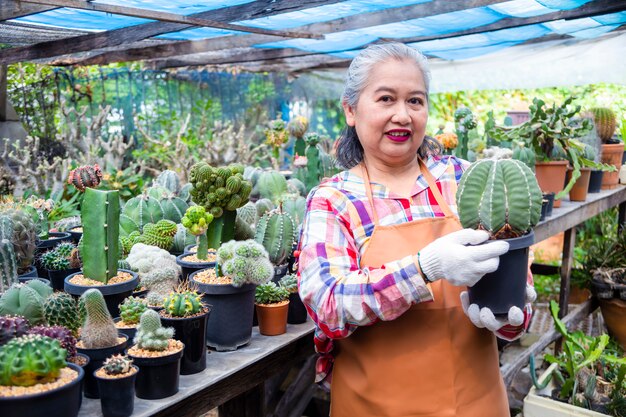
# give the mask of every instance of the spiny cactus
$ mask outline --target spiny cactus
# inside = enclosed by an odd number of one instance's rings
[[[141,316],[140,321],[134,341],[137,346],[141,349],[156,351],[162,351],[168,348],[168,340],[172,338],[174,334],[174,328],[165,328],[161,326],[160,315],[155,311],[151,309],[147,309]]]
[[[258,200],[257,200],[255,204],[255,205],[257,212],[257,217],[260,218],[266,213],[274,209],[275,209],[275,207],[274,203],[270,200],[266,198],[262,198]]]
[[[180,289],[169,294],[163,303],[165,312],[171,316],[178,317],[185,317],[192,316],[200,312],[203,308],[202,298],[197,292],[189,289]]]
[[[303,197],[307,197],[307,190],[306,186],[302,181],[297,178],[291,178],[287,180],[287,189],[288,193],[293,194],[297,194]]]
[[[542,193],[532,172],[525,164],[516,160],[481,160],[474,163],[466,170],[461,179],[456,196],[459,215],[463,227],[467,228],[484,229],[497,238],[506,238],[517,237],[530,231],[539,221],[542,201]]]
[[[0,346],[5,344],[9,342],[13,338],[19,337],[27,333],[30,327],[28,321],[24,317],[18,316],[0,316]]]
[[[149,223],[156,223],[164,218],[164,212],[159,200],[149,196],[148,194],[143,194],[132,198],[126,202],[121,213],[119,222],[120,232],[123,236],[129,234],[134,231],[142,232],[145,225]]]
[[[261,284],[270,281],[274,273],[274,268],[269,259],[269,255],[263,246],[253,240],[247,240],[245,241],[230,241],[220,247],[217,252],[217,261],[222,273],[232,278],[232,286],[239,287],[246,283]]]
[[[270,261],[275,265],[283,265],[291,253],[293,245],[295,239],[296,225],[292,217],[279,209],[266,213],[259,221],[256,228],[255,241],[263,245],[269,254]]]
[[[306,199],[298,194],[288,194],[283,196],[281,206],[282,210],[290,215],[294,221],[296,227],[302,223],[303,221],[306,209]]]
[[[469,140],[468,138],[469,132],[477,126],[476,120],[470,109],[466,107],[460,107],[454,111],[454,117],[456,128],[456,132],[458,140],[458,146],[455,153],[458,156],[463,159],[467,159],[468,144]]]
[[[44,322],[44,301],[52,292],[52,288],[38,280],[31,280],[24,284],[14,284],[0,296],[0,315],[17,315],[22,316],[28,320],[31,325],[36,325]]]
[[[45,301],[44,306],[44,314],[46,322],[50,325],[54,325],[63,326],[71,330],[76,337],[78,335],[78,331],[82,324],[85,317],[85,310],[84,303],[77,301],[69,294],[62,292],[57,292],[48,297]]]
[[[13,243],[18,271],[18,275],[27,272],[33,262],[35,252],[37,245],[37,231],[36,226],[30,214],[17,207],[1,207],[0,211],[4,216],[8,216],[11,220],[13,228],[12,237],[7,239]]]
[[[188,232],[186,228],[181,224],[177,224],[177,232],[174,237],[174,242],[171,251],[176,254],[183,253],[185,247],[192,244],[196,243],[197,237]]]
[[[320,141],[320,137],[315,133],[308,133],[304,139],[307,145],[305,155],[307,159],[306,174],[304,181],[303,181],[307,188],[309,190],[318,185],[323,176],[324,170],[321,159],[321,154],[318,145]]]
[[[58,340],[62,348],[66,350],[67,354],[67,359],[70,359],[76,356],[77,352],[76,346],[77,340],[68,328],[61,326],[37,326],[30,329],[27,333],[37,335],[46,336]]]
[[[108,310],[102,294],[99,290],[93,288],[86,291],[81,297],[84,302],[86,313],[86,317],[81,330],[81,340],[85,348],[90,349],[97,349],[111,347],[117,345],[118,332],[116,328],[113,320]]]
[[[518,160],[522,162],[527,166],[534,172],[535,168],[536,159],[534,151],[532,149],[528,148],[522,143],[520,143],[514,148],[512,158]]]
[[[41,255],[40,260],[41,264],[45,269],[52,270],[63,270],[71,268],[76,268],[80,267],[80,260],[77,255],[77,246],[70,242],[63,242],[55,247],[55,248]]]
[[[297,293],[298,289],[297,284],[297,276],[294,274],[288,274],[283,277],[279,280],[279,285],[283,287],[290,293]]]
[[[167,197],[163,198],[158,202],[160,203],[164,213],[164,220],[169,220],[175,223],[180,223],[182,217],[189,206],[189,204],[182,199],[178,197],[172,196]]]
[[[247,204],[237,209],[237,217],[244,221],[249,225],[253,227],[255,226],[258,220],[257,210],[255,204],[256,203],[248,202]]]
[[[121,319],[123,320],[125,324],[138,324],[141,314],[147,309],[148,309],[146,300],[138,297],[130,296],[125,299],[119,306],[120,314]]]
[[[171,170],[163,170],[157,177],[154,181],[154,184],[165,188],[169,190],[173,194],[177,196],[181,188],[180,179],[177,173]]]
[[[259,192],[260,198],[267,198],[274,204],[278,204],[281,196],[287,192],[287,180],[280,172],[271,170],[262,172],[259,177],[257,183],[257,187]]]
[[[26,335],[13,339],[0,348],[0,385],[7,386],[31,386],[41,383],[53,382],[59,375],[61,369],[67,366],[66,358],[67,354],[66,350],[61,347],[59,341],[45,336],[37,335]]]
[[[303,155],[305,151],[305,147],[306,145],[303,138],[309,126],[308,118],[301,116],[297,116],[288,122],[287,129],[289,133],[295,138],[294,149],[294,153],[298,155]]]
[[[598,134],[603,142],[609,141],[613,135],[615,131],[616,127],[616,118],[615,114],[612,110],[608,108],[597,107],[589,110],[593,116],[594,123]]]
[[[163,219],[154,224],[149,223],[144,226],[143,233],[135,241],[135,243],[144,243],[148,245],[155,246],[168,251],[171,249],[177,229],[176,223],[172,221]]]
[[[96,188],[100,183],[102,179],[102,172],[99,166],[96,164],[93,166],[83,166],[70,171],[68,178],[68,184],[74,185],[80,192],[84,192],[86,188]]]
[[[120,259],[119,261],[118,259],[118,270],[122,269],[127,270],[131,270],[130,264],[124,259],[125,260]]]
[[[197,237],[197,255],[198,259],[207,259],[208,255],[208,242],[207,231],[209,226],[214,219],[213,215],[206,212],[205,208],[201,206],[190,206],[181,220],[182,224],[189,232]]]
[[[0,242],[0,293],[4,292],[12,285],[18,282],[17,263],[13,243],[9,240],[3,238]]]
[[[256,287],[255,292],[255,302],[258,304],[273,304],[281,302],[287,300],[289,297],[289,292],[284,287],[276,285],[277,284],[271,281],[260,285]]]
[[[118,354],[107,358],[103,364],[103,368],[106,374],[111,376],[116,375],[122,375],[128,373],[132,368],[132,359],[124,355]]]

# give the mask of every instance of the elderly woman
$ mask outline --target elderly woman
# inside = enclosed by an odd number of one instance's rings
[[[501,241],[487,243],[487,232],[462,228],[456,215],[455,194],[458,183],[467,163],[454,157],[439,155],[441,145],[424,135],[428,116],[429,76],[426,59],[417,51],[402,44],[373,45],[361,52],[350,65],[342,98],[348,128],[337,148],[337,159],[346,169],[310,192],[300,243],[299,274],[299,293],[316,325],[315,344],[320,356],[317,365],[317,381],[331,387],[331,417],[378,416],[432,416],[502,417],[509,415],[506,392],[499,370],[496,336],[509,340],[521,336],[530,315],[530,306],[523,311],[514,306],[505,318],[497,317],[487,308],[468,304],[466,288],[497,268],[500,255],[508,251],[508,243]],[[530,285],[527,298],[532,299],[533,291]]]

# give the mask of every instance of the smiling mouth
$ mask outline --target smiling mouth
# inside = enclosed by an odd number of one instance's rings
[[[410,133],[411,132],[407,131],[393,130],[395,131],[390,131],[385,133],[386,137],[390,139],[397,142],[402,142],[407,141],[410,137]]]

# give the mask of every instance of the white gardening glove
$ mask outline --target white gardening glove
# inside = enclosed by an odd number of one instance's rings
[[[476,304],[470,304],[469,299],[469,295],[467,291],[463,291],[460,295],[463,309],[465,313],[476,327],[481,328],[486,328],[491,331],[494,332],[507,325],[516,326],[521,326],[524,322],[524,314],[522,310],[515,306],[511,307],[506,318],[497,318],[488,307],[480,307]],[[526,289],[526,304],[534,302],[537,296],[536,292],[533,286],[527,284]]]
[[[485,231],[469,229],[464,229],[446,235],[435,240],[429,244],[419,252],[419,266],[429,282],[444,278],[454,286],[472,286],[486,274],[495,271],[499,264],[499,256],[507,252],[509,247],[508,243],[502,240],[479,245],[488,240],[489,234]]]

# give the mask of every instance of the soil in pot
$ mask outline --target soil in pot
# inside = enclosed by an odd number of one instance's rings
[[[500,257],[498,269],[494,272],[486,275],[472,287],[468,288],[470,303],[474,303],[481,307],[489,307],[495,315],[506,315],[512,305],[523,309],[525,305],[529,246],[534,243],[534,231],[518,238],[506,239],[509,244],[509,251]]]
[[[623,143],[619,143],[615,144],[602,144],[602,151],[601,162],[607,164],[616,166],[616,171],[612,172],[605,172],[603,176],[601,189],[612,189],[617,187],[619,179],[619,170],[621,166],[622,157],[624,152],[624,147]]]
[[[77,344],[77,348],[78,352],[86,355],[90,358],[89,363],[85,366],[84,393],[85,397],[90,398],[99,398],[98,384],[93,375],[96,370],[101,367],[105,360],[109,357],[113,355],[122,353],[126,347],[128,342],[128,338],[125,334],[118,337],[118,344],[111,347],[96,349],[90,349],[84,348],[81,344],[81,340]]]
[[[544,193],[549,192],[559,193],[563,189],[568,163],[567,161],[550,161],[548,162],[537,162],[535,166],[535,174],[540,188]],[[557,208],[560,207],[560,200],[555,200],[553,207]]]
[[[94,376],[97,381],[101,400],[101,406],[103,417],[127,417],[131,416],[134,410],[135,383],[139,368],[133,364],[131,371],[125,374],[112,376],[108,376],[102,368],[95,371]]]
[[[290,293],[289,298],[288,318],[287,321],[290,324],[300,324],[306,322],[308,314],[304,305],[298,293]]]
[[[202,260],[198,259],[195,252],[186,252],[176,257],[177,264],[181,266],[182,272],[182,280],[184,281],[188,280],[188,278],[193,272],[208,268],[215,266],[216,258],[216,251],[210,250],[208,254],[207,260]]]
[[[116,277],[111,278],[105,286],[101,282],[92,280],[84,277],[80,272],[67,276],[64,283],[64,291],[72,295],[78,297],[91,288],[96,288],[103,294],[107,307],[113,318],[119,317],[119,306],[125,298],[131,295],[139,282],[137,273],[128,270],[120,269]]]
[[[259,332],[263,335],[270,336],[274,336],[286,333],[289,300],[287,300],[282,302],[273,304],[255,304],[259,323]]]
[[[61,377],[50,384],[39,384],[29,388],[33,392],[22,396],[14,396],[10,393],[5,392],[5,389],[10,390],[17,389],[23,393],[25,389],[21,387],[0,387],[0,407],[2,417],[77,417],[81,402],[81,383],[86,375],[82,368],[72,363],[68,363],[68,366],[61,371]]]
[[[194,374],[203,371],[206,367],[206,358],[207,354],[206,339],[207,322],[211,311],[210,306],[206,310],[194,316],[186,317],[177,317],[167,316],[163,309],[160,312],[162,325],[165,327],[171,327],[175,329],[174,338],[182,342],[185,347],[181,361],[180,374],[185,375]]]
[[[133,359],[133,363],[138,366],[140,370],[135,383],[136,397],[144,399],[158,399],[168,397],[177,393],[179,388],[180,363],[183,353],[184,345],[179,341],[170,338],[168,348],[164,351],[158,352],[141,349],[135,346],[128,349],[127,354]]]
[[[586,201],[589,186],[590,176],[591,170],[588,168],[580,168],[580,176],[570,191],[569,194],[570,201]],[[569,168],[566,177],[566,182],[570,181],[573,170]]]
[[[592,169],[590,175],[588,193],[597,193],[601,191],[601,187],[604,173],[604,171],[600,170]]]

